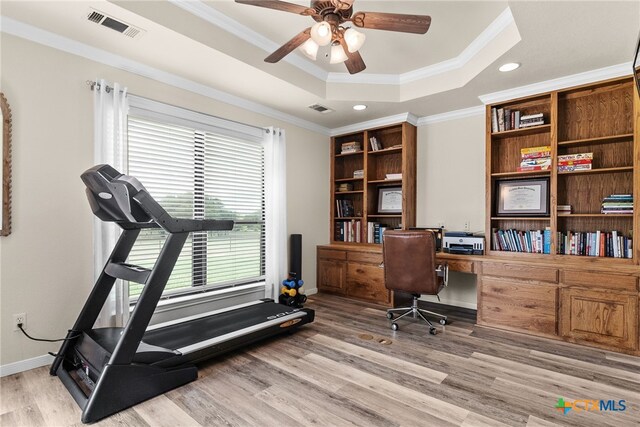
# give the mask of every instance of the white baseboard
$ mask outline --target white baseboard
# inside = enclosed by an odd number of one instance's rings
[[[4,365],[0,365],[0,377],[11,375],[44,366],[49,365],[53,362],[54,358],[48,354],[40,356]]]

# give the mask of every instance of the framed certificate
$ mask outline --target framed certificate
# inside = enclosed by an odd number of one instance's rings
[[[389,213],[389,214],[402,213],[402,187],[380,187],[378,197],[378,213],[382,214]]]
[[[549,195],[549,177],[536,178],[513,180],[498,180],[496,183],[496,216],[550,216]]]

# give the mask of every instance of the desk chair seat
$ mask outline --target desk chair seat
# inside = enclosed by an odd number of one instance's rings
[[[399,330],[398,320],[411,314],[413,318],[420,318],[429,325],[429,333],[436,335],[436,327],[424,316],[427,314],[439,317],[439,321],[442,325],[446,324],[447,316],[425,310],[418,307],[418,300],[421,295],[437,295],[447,285],[448,273],[448,268],[445,263],[438,265],[436,259],[436,241],[435,234],[429,230],[415,230],[410,231],[398,230],[389,230],[384,233],[383,240],[383,254],[385,285],[387,289],[409,293],[413,296],[413,302],[411,307],[394,308],[387,310],[387,319],[395,319],[391,326],[393,330]],[[394,313],[402,313],[397,318]]]

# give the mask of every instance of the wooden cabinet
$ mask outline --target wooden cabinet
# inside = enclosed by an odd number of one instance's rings
[[[637,293],[619,291],[615,292],[603,289],[592,289],[573,287],[561,288],[560,334],[569,341],[577,343],[585,343],[608,349],[615,349],[637,350],[638,346],[638,297]]]
[[[486,235],[489,248],[481,264],[478,285],[478,323],[634,354],[640,354],[638,338],[638,311],[640,268],[640,99],[631,77],[625,77],[546,93],[487,106],[486,127]],[[506,216],[499,208],[498,182],[538,179],[548,180],[549,214]],[[542,122],[534,126],[515,129],[494,129],[493,114],[508,111],[512,112],[502,116],[542,115]],[[618,251],[615,256],[595,242],[599,238],[611,245],[612,241],[603,237],[615,233],[620,243],[633,242],[632,251]],[[584,154],[592,162],[583,169],[560,168],[561,156]],[[540,166],[529,167],[524,160],[528,151],[542,151],[534,147],[549,147],[547,165],[540,159]],[[608,212],[604,204],[611,195],[630,195],[634,201],[621,204],[626,206],[619,212]],[[549,253],[536,253],[528,236],[547,230]],[[571,212],[557,210],[560,205],[570,205]],[[502,245],[507,232],[512,240]]]
[[[317,259],[318,269],[318,291],[329,292],[386,305],[391,305],[391,292],[384,287],[384,271],[382,267],[382,255],[379,246],[364,245],[356,247],[335,246],[318,247]]]
[[[331,243],[377,243],[379,239],[372,236],[368,231],[368,227],[385,228],[407,228],[415,225],[416,181],[416,142],[417,132],[415,127],[407,122],[333,137],[331,141],[331,194],[330,229]],[[397,212],[380,211],[379,206],[379,195],[382,188],[401,192],[401,199]]]

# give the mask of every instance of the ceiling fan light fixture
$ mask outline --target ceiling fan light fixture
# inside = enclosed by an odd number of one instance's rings
[[[353,53],[359,50],[363,45],[366,38],[365,34],[359,32],[352,28],[348,28],[344,34],[344,39],[348,47],[349,52]]]
[[[338,44],[335,44],[331,47],[330,64],[335,64],[345,62],[348,58],[341,44],[337,43]]]
[[[319,47],[317,43],[315,43],[312,39],[308,39],[307,41],[300,46],[300,48],[303,54],[309,58],[313,60],[316,60],[317,54]]]
[[[331,42],[332,38],[332,29],[330,24],[326,21],[322,21],[317,23],[313,25],[310,32],[311,38],[317,45],[322,46],[326,46]]]

